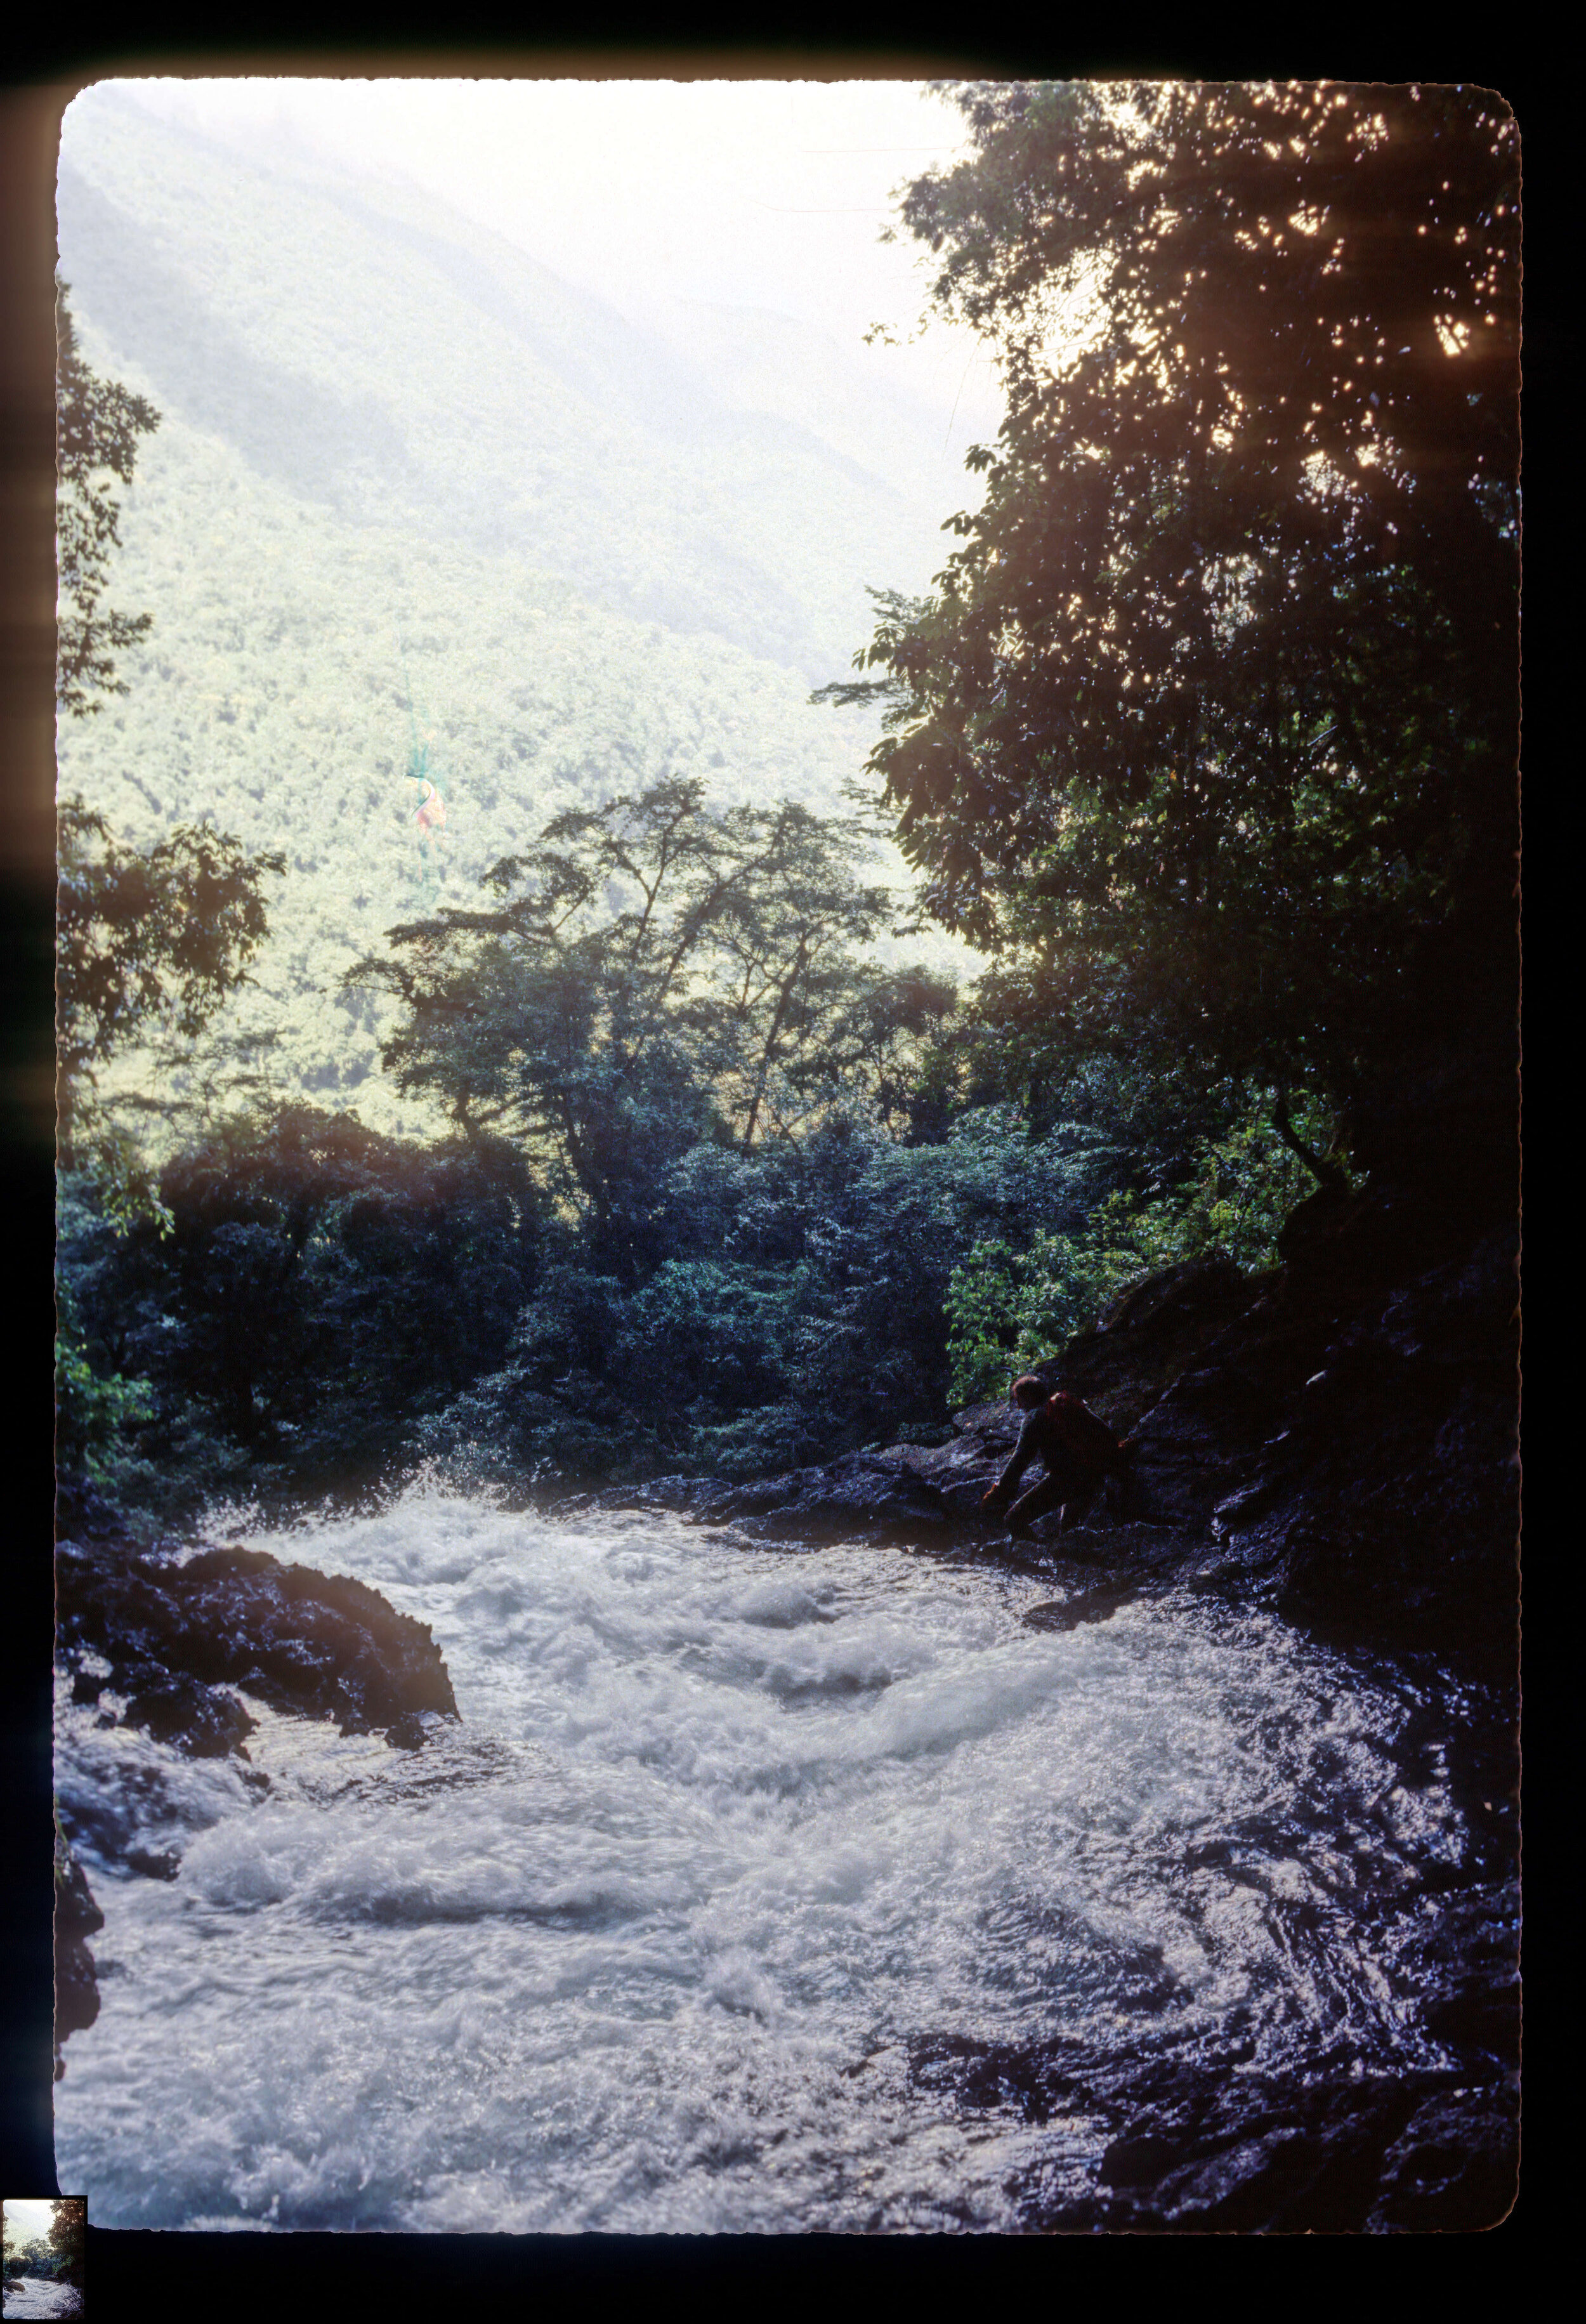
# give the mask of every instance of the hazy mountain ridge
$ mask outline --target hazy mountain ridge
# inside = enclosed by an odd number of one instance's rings
[[[721,400],[698,364],[501,239],[415,192],[377,182],[316,182],[222,153],[102,91],[73,106],[63,142],[60,208],[63,260],[79,302],[123,362],[136,362],[161,405],[227,435],[278,480],[368,522],[393,521],[521,555],[622,610],[716,634],[820,680],[842,673],[865,623],[864,586],[918,586],[942,559],[941,516],[866,466],[810,424],[820,416]]]
[[[844,503],[852,537],[885,504],[932,536],[931,563],[942,548],[892,486],[792,419],[727,406],[662,342],[448,213],[460,287],[445,280],[446,236],[396,213],[417,198],[382,185],[364,194],[270,175],[99,91],[68,121],[61,174],[60,256],[89,364],[151,396],[163,414],[125,501],[112,602],[155,615],[146,650],[126,659],[130,694],[60,732],[60,779],[145,843],[176,822],[203,816],[290,860],[272,907],[272,939],[222,1030],[274,1041],[277,1090],[351,1094],[371,1120],[410,1120],[378,1077],[379,1011],[335,998],[342,971],[395,923],[440,901],[472,902],[481,872],[561,810],[675,773],[699,773],[723,799],[793,795],[831,811],[862,762],[871,721],[807,705],[817,661],[809,604],[850,652],[868,628],[802,556],[826,520],[809,502],[811,475]],[[422,859],[405,773],[415,738],[429,750],[449,812],[444,853]],[[669,383],[670,446],[658,425],[641,445],[630,417],[643,378]],[[612,447],[654,476],[650,509],[636,521]],[[584,577],[567,578],[550,521],[558,510],[585,542]],[[883,543],[849,572],[896,583],[902,550]],[[781,633],[783,648],[759,655],[727,633],[738,617],[749,634]],[[627,611],[598,585],[601,570],[621,576]],[[847,552],[829,537],[821,543],[828,574]],[[394,206],[378,233],[356,215]],[[777,527],[799,502],[803,535]]]
[[[230,1017],[232,1030],[281,1035],[283,1086],[353,1089],[373,1100],[377,1019],[325,1006],[345,968],[398,921],[440,902],[471,903],[480,874],[503,853],[527,846],[554,813],[672,773],[702,775],[723,799],[790,794],[832,809],[862,755],[867,733],[856,720],[809,708],[803,679],[707,636],[686,636],[613,613],[516,560],[435,542],[417,559],[401,534],[354,527],[263,479],[226,444],[170,416],[147,447],[124,515],[116,598],[155,614],[147,649],[128,659],[129,696],[60,733],[61,788],[81,789],[130,835],[148,842],[173,822],[206,816],[257,848],[281,848],[290,865],[272,905],[272,941]],[[428,750],[449,811],[444,853],[426,864],[412,821],[418,796],[404,779],[413,739]]]
[[[762,412],[800,428],[816,412],[823,441],[909,499],[945,497],[954,509],[977,504],[984,488],[981,479],[965,474],[958,456],[948,453],[939,416],[896,392],[879,392],[876,381],[862,374],[855,355],[796,318],[770,309],[749,309],[695,300],[670,299],[633,309],[651,333],[687,357],[729,410]],[[953,544],[944,539],[937,561],[944,560]]]

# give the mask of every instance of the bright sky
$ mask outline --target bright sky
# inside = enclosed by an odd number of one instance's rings
[[[222,141],[287,136],[357,170],[405,175],[513,241],[558,273],[630,309],[669,296],[772,308],[817,324],[882,379],[940,411],[955,453],[995,429],[999,410],[991,366],[973,338],[936,322],[916,346],[865,349],[862,335],[881,320],[904,337],[925,308],[924,255],[911,241],[880,244],[899,184],[963,149],[957,110],[919,81],[847,81],[186,79],[128,80],[118,85],[139,102]]]
[[[13,2245],[24,2245],[48,2234],[53,2220],[52,2203],[47,2200],[23,2200],[4,2199],[5,2242]]]

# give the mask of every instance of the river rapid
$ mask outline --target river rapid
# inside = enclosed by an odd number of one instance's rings
[[[5,2319],[69,2319],[81,2316],[85,2310],[81,2292],[72,2285],[47,2279],[23,2276],[5,2281],[3,2310]]]
[[[1061,1633],[1026,1621],[1054,1584],[980,1558],[884,1549],[765,1550],[652,1513],[551,1520],[421,1484],[379,1512],[251,1535],[280,1557],[360,1578],[434,1628],[463,1714],[415,1753],[254,1708],[251,1762],[188,1759],[61,1695],[56,1741],[60,1808],[103,1911],[98,2022],[72,2037],[56,2100],[59,2172],[102,2227],[470,2231],[1019,2231],[1092,2186],[1109,2130],[1083,2111],[1041,2119],[952,2070],[965,2055],[1045,2045],[1076,2056],[1200,2055],[1232,2074],[1309,2068],[1387,2075],[1445,2062],[1422,2022],[1406,1949],[1470,1845],[1435,1736],[1459,1719],[1452,1683],[1426,1665],[1330,1651],[1267,1614],[1177,1591]]]

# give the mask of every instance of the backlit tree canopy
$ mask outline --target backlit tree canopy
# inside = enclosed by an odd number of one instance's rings
[[[249,855],[234,837],[204,825],[179,826],[147,852],[128,847],[79,797],[62,799],[59,809],[56,970],[59,1152],[67,1167],[95,1160],[102,1173],[119,1180],[129,1167],[124,1135],[98,1101],[98,1070],[131,1046],[164,1039],[190,1044],[246,979],[246,966],[268,935],[263,880],[285,870],[279,853]],[[144,1093],[141,1108],[159,1111],[164,1099]]]
[[[359,961],[346,982],[392,991],[405,1013],[382,1053],[400,1088],[438,1096],[465,1135],[516,1136],[540,1157],[553,1193],[588,1215],[596,1247],[619,1273],[637,1268],[664,1173],[703,1135],[747,1148],[808,1128],[840,1091],[867,1090],[887,1108],[917,1038],[938,1026],[954,1003],[953,989],[922,972],[887,973],[858,953],[887,922],[889,891],[861,882],[870,853],[864,838],[789,801],[713,812],[702,779],[668,778],[642,792],[554,819],[533,854],[503,859],[485,878],[498,902],[482,912],[451,908],[390,931],[392,954]]]
[[[1347,1077],[1434,937],[1490,964],[1512,930],[1517,719],[1518,152],[1513,116],[1492,92],[1461,87],[967,85],[954,91],[975,139],[973,158],[907,189],[901,223],[938,257],[934,300],[993,341],[1009,394],[1000,441],[977,454],[989,490],[930,598],[880,600],[877,635],[857,664],[887,675],[831,694],[888,696],[888,731],[873,754],[934,914],[1019,966],[1030,999],[1082,1038],[1146,1023],[1174,1049],[1272,1076]]]

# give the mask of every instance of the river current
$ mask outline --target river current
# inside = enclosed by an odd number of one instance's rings
[[[1082,2112],[1034,2123],[1011,2104],[972,2103],[928,2061],[977,2047],[1062,2045],[1089,2060],[1157,2045],[1264,2072],[1346,2055],[1374,2073],[1441,2061],[1399,1955],[1468,1840],[1436,1750],[1405,1754],[1429,1681],[1389,1662],[1336,1655],[1265,1614],[1178,1591],[1060,1633],[1024,1620],[1054,1585],[985,1561],[879,1549],[769,1551],[648,1513],[552,1522],[425,1485],[373,1513],[250,1536],[283,1558],[358,1577],[434,1628],[463,1717],[415,1754],[262,1710],[251,1762],[189,1760],[61,1698],[56,1743],[60,1806],[106,1920],[96,1939],[102,2014],[70,2041],[56,2098],[59,2172],[101,2226],[466,2231],[1011,2231],[1092,2178],[1108,2131]],[[127,1870],[128,1849],[167,1859],[167,1878]]]

